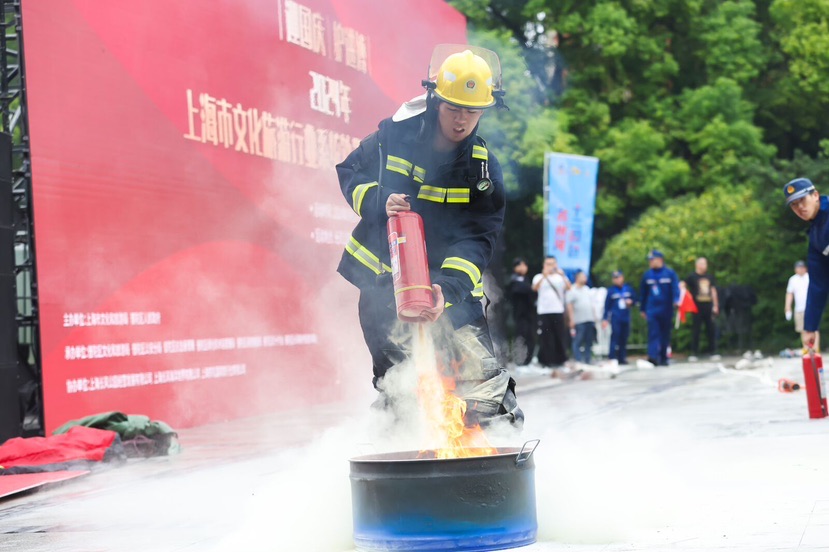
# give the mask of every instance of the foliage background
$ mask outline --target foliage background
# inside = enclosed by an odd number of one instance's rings
[[[510,199],[502,265],[508,275],[513,256],[530,258],[532,271],[540,268],[543,202],[541,198],[543,153],[555,151],[597,156],[601,160],[593,254],[593,282],[607,286],[611,269],[622,268],[636,288],[646,267],[645,251],[658,246],[682,278],[692,271],[695,256],[705,255],[721,287],[733,284],[752,285],[759,298],[754,310],[754,346],[769,351],[797,344],[798,339],[783,315],[784,288],[795,260],[806,257],[805,227],[782,204],[781,186],[795,176],[808,176],[820,187],[829,175],[829,144],[821,124],[829,118],[829,0],[447,0],[468,17],[470,42],[496,50],[501,57],[510,111],[484,118],[482,132],[505,166]],[[687,330],[677,336],[681,349],[687,341]]]

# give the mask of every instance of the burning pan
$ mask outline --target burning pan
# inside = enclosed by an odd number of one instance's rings
[[[379,454],[358,457],[350,460],[350,474],[352,493],[354,539],[357,549],[363,551],[491,551],[522,546],[535,542],[537,530],[533,453],[539,442],[533,439],[520,448],[498,448],[496,455],[451,459],[435,459],[433,450],[430,459],[415,451]]]

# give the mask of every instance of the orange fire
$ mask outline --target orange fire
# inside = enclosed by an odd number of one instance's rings
[[[416,355],[418,374],[418,385],[417,392],[420,408],[424,416],[427,438],[433,448],[437,459],[461,458],[492,455],[498,452],[492,447],[479,425],[465,427],[464,418],[467,407],[466,402],[454,395],[455,383],[453,378],[440,376],[432,346],[426,348],[430,355]],[[431,336],[421,325],[419,338],[431,340]]]

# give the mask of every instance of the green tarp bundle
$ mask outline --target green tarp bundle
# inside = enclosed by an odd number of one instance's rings
[[[52,432],[57,435],[65,433],[74,426],[83,426],[113,431],[119,434],[128,456],[159,456],[176,454],[181,450],[177,440],[177,434],[167,423],[160,421],[153,421],[146,415],[129,415],[119,412],[108,412],[88,416],[78,420],[69,421]]]

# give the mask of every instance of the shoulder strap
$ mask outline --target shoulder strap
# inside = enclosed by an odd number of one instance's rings
[[[543,275],[543,277],[554,291],[560,301],[564,302],[564,301],[560,293],[556,287],[549,278],[545,275]]]

